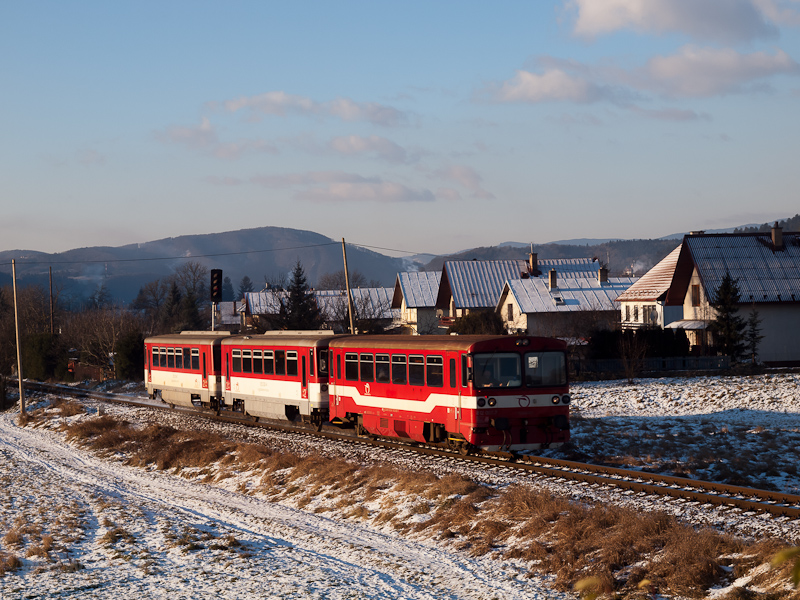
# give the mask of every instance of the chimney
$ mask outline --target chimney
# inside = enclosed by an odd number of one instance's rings
[[[529,254],[528,267],[528,271],[531,276],[538,277],[540,273],[538,266],[538,258],[537,254],[533,250],[533,245],[531,242],[531,249]]]
[[[555,269],[551,269],[549,272],[549,289],[552,290],[557,288],[557,273]]]
[[[775,251],[784,249],[784,246],[782,232],[782,228],[779,226],[777,220],[771,229],[771,233],[773,248]]]
[[[601,266],[598,271],[598,281],[600,284],[607,283],[608,281],[608,269],[605,267]]]

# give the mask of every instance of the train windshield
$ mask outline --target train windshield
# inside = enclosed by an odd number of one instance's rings
[[[525,378],[526,387],[557,386],[561,386],[566,385],[567,381],[566,374],[566,364],[564,352],[529,352],[524,355]]]
[[[522,385],[522,376],[520,355],[516,353],[504,353],[497,352],[489,354],[474,354],[473,361],[474,385],[478,388],[509,387],[518,387]]]

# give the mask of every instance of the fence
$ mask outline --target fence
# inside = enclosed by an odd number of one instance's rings
[[[628,364],[628,369],[623,359],[590,359],[574,358],[570,360],[570,366],[571,372],[578,375],[585,374],[624,374],[627,370],[631,370],[642,373],[652,373],[678,371],[703,371],[724,370],[730,368],[730,356],[691,356],[683,357],[646,358]]]

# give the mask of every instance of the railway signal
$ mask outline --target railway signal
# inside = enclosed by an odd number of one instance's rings
[[[210,272],[210,300],[214,303],[218,303],[222,301],[222,269],[212,269]]]

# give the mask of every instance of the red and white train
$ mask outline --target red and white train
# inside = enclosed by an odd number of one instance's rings
[[[252,417],[293,421],[299,419],[321,425],[328,421],[341,426],[354,427],[359,434],[398,438],[422,443],[446,445],[464,452],[478,448],[488,451],[524,451],[559,446],[569,440],[569,401],[565,342],[548,338],[501,336],[370,336],[334,335],[324,331],[278,332],[246,336],[197,331],[145,339],[145,379],[149,395],[170,404],[238,412]]]

